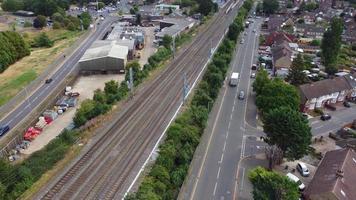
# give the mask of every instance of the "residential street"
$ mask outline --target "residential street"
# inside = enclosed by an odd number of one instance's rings
[[[192,174],[188,181],[186,189],[181,196],[182,199],[235,199],[237,194],[236,188],[237,186],[237,179],[234,178],[236,174],[239,159],[245,156],[243,140],[243,135],[247,134],[245,122],[245,115],[248,98],[244,100],[239,100],[238,95],[241,90],[247,92],[252,80],[250,79],[251,67],[254,61],[258,44],[258,36],[259,32],[255,33],[253,31],[254,29],[258,30],[262,20],[257,20],[246,29],[247,35],[240,34],[244,40],[244,44],[238,44],[238,49],[236,55],[232,63],[232,72],[240,72],[240,79],[237,87],[230,87],[228,84],[229,78],[225,80],[225,85],[221,97],[216,104],[208,124],[207,132],[208,140],[204,139],[201,145],[208,149],[199,154],[200,149],[197,151],[199,155],[195,157],[196,161],[193,165]],[[231,73],[227,73],[229,77]]]

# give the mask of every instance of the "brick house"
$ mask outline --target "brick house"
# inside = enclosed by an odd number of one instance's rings
[[[299,35],[305,38],[316,39],[322,39],[324,33],[326,29],[322,27],[313,25],[311,24],[296,24],[295,27],[295,32]]]
[[[306,189],[303,195],[306,200],[356,200],[356,175],[355,171],[356,165],[356,155],[355,151],[350,148],[345,148],[327,152],[320,163],[314,176],[308,187]]]
[[[345,101],[346,97],[348,97],[353,89],[345,77],[337,77],[332,79],[327,79],[311,83],[300,85],[298,88],[300,93],[301,101],[301,109],[304,113],[309,110],[313,110],[316,108],[321,108],[328,103],[330,105]]]

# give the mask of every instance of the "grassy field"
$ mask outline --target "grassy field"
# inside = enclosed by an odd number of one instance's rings
[[[48,65],[52,63],[63,51],[65,49],[75,42],[82,33],[83,32],[73,32],[66,30],[46,30],[38,31],[31,30],[23,32],[24,37],[27,42],[31,42],[36,36],[42,32],[46,32],[50,39],[55,41],[54,47],[48,48],[36,48],[31,50],[31,55],[24,58],[12,65],[4,72],[0,74],[0,106],[6,103],[22,89],[44,71]]]

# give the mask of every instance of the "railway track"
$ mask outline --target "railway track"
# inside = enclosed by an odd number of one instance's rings
[[[223,14],[226,12],[221,11],[214,21],[212,26],[204,30],[204,32],[197,36],[189,48],[181,52],[173,62],[153,81],[146,87],[142,91],[119,117],[114,125],[75,163],[70,168],[41,198],[44,199],[111,199],[122,198],[122,193],[127,180],[145,152],[152,142],[156,141],[172,115],[172,110],[177,108],[182,97],[181,90],[183,84],[182,75],[185,72],[190,83],[195,79],[206,61],[210,49],[205,47],[209,46],[211,39],[216,40],[222,36],[222,31],[226,29],[229,23],[220,23],[221,20],[226,20],[230,22],[233,15],[230,14],[228,18]]]

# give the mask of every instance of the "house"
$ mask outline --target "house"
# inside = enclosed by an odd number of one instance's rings
[[[268,20],[267,24],[267,28],[269,32],[277,31],[281,30],[282,26],[285,21],[286,20],[284,16],[280,15],[273,15],[269,17]]]
[[[320,163],[312,180],[309,185],[306,189],[303,195],[306,200],[352,200],[356,199],[356,175],[355,171],[356,165],[356,155],[355,151],[350,148],[345,148],[327,152]]]
[[[348,96],[347,97],[348,100],[352,101],[356,101],[356,72],[352,73],[354,74],[349,74],[344,76],[344,77],[349,84],[351,88],[351,90]]]
[[[343,77],[338,77],[331,79],[327,79],[311,83],[305,84],[299,86],[299,90],[301,99],[301,111],[306,112],[309,110],[313,110],[316,108],[322,108],[326,104],[334,104],[338,102],[343,102],[350,92],[352,88],[347,80]]]
[[[273,70],[276,76],[286,76],[286,73],[290,67],[291,66],[294,53],[292,49],[289,47],[289,43],[287,42],[283,42],[283,43],[279,45],[272,48],[272,60]]]
[[[319,6],[318,10],[321,11],[326,11],[330,10],[333,4],[333,0],[319,0]]]
[[[278,43],[281,43],[281,41],[286,41],[290,43],[294,41],[295,39],[295,37],[294,36],[289,34],[282,31],[273,31],[275,32],[271,32],[266,38],[265,41],[265,45],[267,46],[271,46]]]
[[[322,39],[324,33],[326,29],[323,27],[313,25],[309,24],[296,24],[295,28],[295,32],[299,35],[305,38],[316,39]]]
[[[350,19],[346,19],[345,23],[344,24],[346,28],[343,34],[342,33],[342,38],[343,42],[350,44],[348,45],[356,44],[356,23],[352,18]]]

